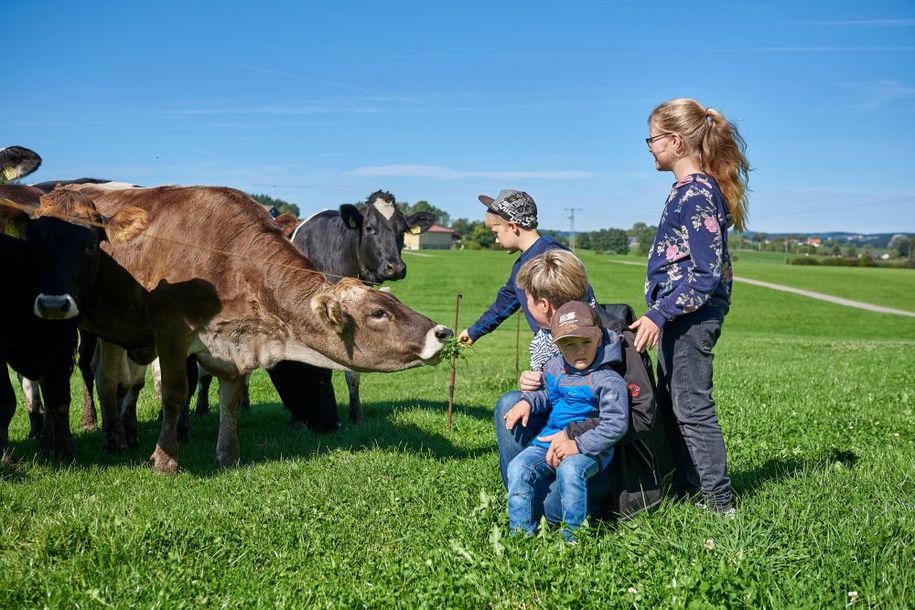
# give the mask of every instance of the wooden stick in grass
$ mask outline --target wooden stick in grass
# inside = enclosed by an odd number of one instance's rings
[[[453,350],[450,359],[450,376],[449,387],[448,410],[448,426],[449,432],[452,428],[452,417],[453,403],[455,384],[456,368],[457,350]],[[460,292],[456,292],[456,305],[453,329],[457,329],[459,321],[459,313],[460,303],[462,296]]]

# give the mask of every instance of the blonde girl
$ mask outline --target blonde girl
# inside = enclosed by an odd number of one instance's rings
[[[723,114],[692,99],[681,98],[664,102],[653,110],[648,121],[649,137],[645,139],[658,171],[672,171],[676,180],[667,198],[649,258],[646,287],[647,313],[634,323],[636,349],[658,346],[658,376],[660,405],[669,428],[676,468],[672,488],[678,498],[697,498],[697,505],[728,516],[734,515],[731,484],[727,474],[725,448],[713,398],[712,352],[730,305],[732,270],[727,244],[727,228],[745,229],[749,168],[745,153],[746,144],[735,126],[727,121]]]

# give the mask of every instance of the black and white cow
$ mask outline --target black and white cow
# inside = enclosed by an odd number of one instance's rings
[[[436,215],[424,210],[406,217],[398,207],[393,193],[379,190],[369,195],[361,212],[355,205],[345,204],[336,211],[323,211],[304,221],[293,234],[292,242],[333,284],[343,277],[357,277],[363,281],[375,284],[403,279],[406,275],[406,265],[402,258],[405,232],[420,233],[429,229],[436,222]],[[360,374],[347,370],[346,377],[349,394],[349,419],[355,422],[362,421],[363,415],[359,394]],[[286,386],[294,383],[291,372],[280,375],[270,375],[281,396],[280,385]]]

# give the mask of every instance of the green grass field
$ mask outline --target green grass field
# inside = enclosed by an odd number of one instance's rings
[[[515,318],[484,339],[458,364],[454,428],[446,429],[448,366],[363,376],[362,395],[367,421],[325,436],[293,430],[264,373],[253,376],[252,408],[239,418],[243,466],[223,470],[214,465],[217,417],[194,418],[192,438],[181,447],[183,472],[173,478],[152,473],[146,463],[159,431],[151,391],[141,398],[141,447],[115,457],[100,453],[100,432],[77,433],[78,463],[61,468],[36,457],[23,408],[13,421],[13,460],[0,466],[0,607],[183,607],[635,608],[777,608],[912,607],[915,602],[915,319],[870,313],[745,285],[736,285],[733,305],[716,352],[716,395],[740,512],[735,520],[724,520],[687,505],[668,504],[625,523],[595,523],[581,533],[579,546],[564,546],[555,527],[532,539],[510,538],[492,425],[492,405],[515,381]],[[503,253],[461,251],[406,255],[409,277],[391,288],[402,300],[447,325],[453,324],[455,293],[462,292],[460,328],[475,320],[506,278],[513,258]],[[841,281],[870,286],[885,306],[912,309],[915,285],[881,269],[774,268],[780,280],[738,260],[735,273],[839,294]],[[641,304],[644,268],[583,254],[600,301]],[[335,376],[340,414],[345,418],[346,390]],[[860,271],[842,280],[817,273]],[[522,350],[530,333],[522,327]],[[78,405],[71,412],[76,431]]]

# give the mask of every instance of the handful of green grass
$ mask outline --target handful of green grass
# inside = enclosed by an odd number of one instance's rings
[[[461,343],[454,335],[446,341],[441,353],[441,359],[450,361],[453,359],[466,359],[465,351],[472,347]]]

